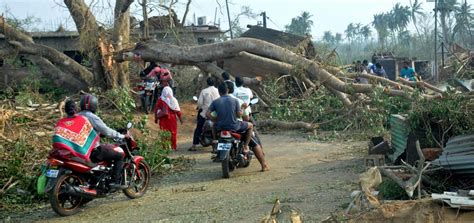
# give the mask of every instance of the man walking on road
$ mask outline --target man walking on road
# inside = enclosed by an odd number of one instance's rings
[[[214,87],[214,79],[210,77],[207,78],[207,83],[208,87],[202,90],[198,98],[197,107],[198,107],[197,122],[196,129],[195,127],[193,138],[193,142],[192,146],[187,150],[190,151],[196,151],[196,148],[200,141],[200,136],[202,133],[202,129],[204,124],[206,120],[206,114],[208,109],[210,105],[215,99],[219,98],[219,93],[216,87]]]

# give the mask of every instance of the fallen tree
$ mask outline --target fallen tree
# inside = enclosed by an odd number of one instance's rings
[[[369,94],[373,92],[374,86],[371,84],[356,84],[344,82],[323,68],[318,63],[291,52],[291,51],[270,43],[256,39],[248,38],[239,38],[218,43],[188,47],[182,47],[160,42],[156,40],[148,40],[137,43],[134,49],[130,49],[124,50],[115,55],[115,60],[119,62],[144,60],[186,65],[192,65],[205,62],[211,62],[223,58],[235,57],[243,52],[249,53],[269,59],[299,67],[306,71],[305,75],[311,80],[319,81],[323,85],[336,91],[348,94],[363,93]],[[412,97],[412,93],[402,90],[385,88],[384,92],[389,95],[394,96],[402,96],[408,98]],[[431,97],[427,95],[421,95],[424,97]]]

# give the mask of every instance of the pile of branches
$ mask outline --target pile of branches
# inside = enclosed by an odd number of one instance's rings
[[[4,100],[0,109],[0,198],[5,205],[9,199],[13,204],[21,201],[28,202],[32,197],[32,192],[35,188],[35,183],[36,177],[40,170],[41,166],[44,162],[50,149],[50,141],[56,120],[61,116],[61,105],[64,103],[40,104],[31,104],[24,106],[16,106],[12,101]]]

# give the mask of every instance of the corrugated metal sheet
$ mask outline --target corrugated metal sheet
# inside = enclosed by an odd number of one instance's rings
[[[391,142],[393,153],[388,155],[388,157],[392,162],[396,160],[405,150],[407,146],[407,141],[410,130],[408,122],[406,118],[402,116],[397,114],[393,114],[390,118],[391,134]]]
[[[432,162],[433,165],[437,165],[449,170],[457,174],[465,174],[470,175],[474,178],[474,134],[463,135],[454,137],[449,140],[443,152],[440,157]]]

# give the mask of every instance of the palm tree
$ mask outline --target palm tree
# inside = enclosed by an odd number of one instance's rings
[[[389,29],[390,31],[392,43],[396,40],[396,36],[395,34],[399,26],[394,14],[393,10],[388,13],[384,14],[384,20],[386,20],[387,24],[388,31]]]
[[[335,43],[338,44],[342,41],[342,34],[340,33],[336,33],[334,39]]]
[[[350,43],[353,37],[354,37],[355,31],[355,27],[353,23],[350,23],[347,27],[345,31],[344,31],[348,40],[349,40]]]
[[[425,14],[422,10],[422,3],[417,0],[414,0],[413,4],[412,1],[413,0],[410,0],[411,14],[411,19],[416,30],[418,34],[419,35],[420,35],[419,28],[418,30],[417,23],[417,15],[420,16],[424,16]]]
[[[301,15],[294,18],[292,20],[290,24],[285,26],[286,32],[292,33],[294,34],[303,36],[311,32],[311,27],[313,26],[314,22],[310,19],[312,16],[309,12],[303,11]]]
[[[438,6],[437,10],[439,10],[440,14],[440,20],[442,31],[443,36],[443,40],[445,44],[449,45],[450,43],[449,35],[450,31],[447,24],[447,21],[453,11],[454,11],[456,3],[456,0],[438,0]]]
[[[323,37],[323,41],[327,43],[332,44],[335,42],[335,38],[332,34],[331,31],[325,31]]]
[[[408,25],[409,21],[410,23],[411,14],[410,10],[408,6],[403,6],[399,3],[396,3],[396,4],[392,10],[393,18],[395,21],[397,27],[397,31],[401,31],[405,30]]]
[[[365,25],[367,26],[363,26],[360,31],[361,35],[363,36],[365,41],[367,41],[370,36],[371,36],[372,32],[372,30],[371,30],[369,25]]]
[[[373,16],[374,18],[372,25],[375,29],[377,32],[378,37],[378,41],[382,49],[383,47],[384,49],[386,39],[388,35],[388,22],[385,13],[380,13],[382,14],[377,14]]]
[[[471,7],[473,6],[467,4],[467,0],[465,0],[464,3],[459,3],[455,5],[455,13],[456,23],[453,30],[453,38],[458,32],[463,40],[463,38],[468,35],[470,36],[468,43],[469,41],[471,46],[474,42],[472,30],[472,26],[474,26],[474,11]]]

